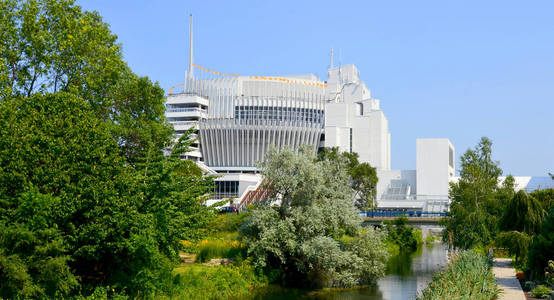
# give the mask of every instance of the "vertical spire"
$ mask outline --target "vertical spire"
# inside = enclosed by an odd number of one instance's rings
[[[193,75],[193,18],[191,13],[190,16],[189,35],[189,68],[188,72],[190,77],[194,76]]]
[[[333,48],[331,48],[330,57],[330,68],[331,70],[334,66],[333,65],[333,59],[334,53]]]

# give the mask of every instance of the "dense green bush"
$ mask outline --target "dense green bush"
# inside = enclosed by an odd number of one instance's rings
[[[416,249],[420,245],[423,243],[422,234],[420,230],[415,229],[411,226],[406,225],[407,223],[407,216],[400,216],[395,221],[386,221],[387,239],[392,243],[398,245],[400,251],[412,251]]]
[[[334,160],[325,159],[316,161],[313,149],[305,147],[296,153],[288,148],[279,153],[274,149],[269,151],[261,168],[272,192],[269,199],[253,210],[251,215],[241,227],[240,231],[242,239],[248,246],[248,255],[252,257],[253,264],[260,269],[282,269],[285,284],[320,287],[335,286],[342,287],[373,282],[384,273],[387,254],[383,244],[384,236],[381,232],[372,229],[362,230],[360,217],[352,202],[354,192],[348,183],[349,177],[346,171],[347,160],[341,156]],[[352,242],[344,243],[343,235],[354,237]],[[278,200],[280,205],[272,207]]]
[[[538,298],[545,298],[552,293],[552,290],[546,286],[544,285],[538,285],[537,287],[531,290],[531,293],[533,297]]]
[[[533,278],[542,279],[544,275],[544,268],[546,267],[549,260],[554,260],[554,207],[552,207],[544,222],[541,232],[533,237],[531,244],[529,247],[527,265]]]
[[[495,278],[485,258],[474,251],[470,250],[461,253],[453,259],[446,269],[437,273],[433,276],[433,280],[418,298],[422,300],[449,299],[497,299],[499,292]]]

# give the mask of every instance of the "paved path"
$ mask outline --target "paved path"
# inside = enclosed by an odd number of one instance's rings
[[[493,264],[493,272],[497,280],[498,285],[502,292],[500,296],[499,300],[525,300],[526,298],[518,280],[517,281],[515,269],[511,265],[511,259],[503,258],[495,258]]]

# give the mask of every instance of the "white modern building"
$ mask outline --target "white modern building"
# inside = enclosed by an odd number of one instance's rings
[[[424,138],[416,140],[416,170],[391,170],[391,134],[388,128],[388,120],[380,106],[380,100],[371,97],[370,91],[360,79],[358,69],[353,65],[333,67],[332,62],[325,82],[312,74],[276,76],[241,76],[237,74],[217,72],[194,64],[192,53],[192,22],[191,18],[190,60],[184,83],[170,90],[166,104],[166,115],[178,137],[190,129],[198,140],[193,145],[192,151],[184,155],[183,159],[193,159],[207,172],[221,175],[216,180],[214,201],[221,199],[233,199],[236,204],[252,198],[259,191],[263,178],[258,172],[258,162],[262,161],[270,147],[298,149],[301,145],[309,145],[315,152],[324,147],[337,147],[344,152],[357,152],[361,162],[367,162],[377,169],[378,180],[376,201],[381,209],[399,210],[443,211],[448,209],[448,196],[449,182],[457,180],[455,176],[455,150],[448,138]],[[534,182],[531,177],[517,177],[516,181],[522,189]]]

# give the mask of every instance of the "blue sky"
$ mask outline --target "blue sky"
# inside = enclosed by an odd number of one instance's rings
[[[554,2],[550,1],[314,1],[196,1],[91,0],[76,2],[87,10],[98,10],[122,43],[125,59],[136,73],[148,76],[167,90],[182,81],[188,61],[188,14],[194,14],[195,63],[218,71],[252,75],[278,75],[302,73],[314,73],[325,81],[331,47],[335,49],[335,61],[343,64],[355,64],[373,97],[381,100],[381,106],[389,120],[393,169],[415,169],[415,140],[419,137],[447,137],[452,141],[458,158],[466,149],[474,146],[482,135],[493,139],[493,157],[500,162],[505,174],[543,176],[554,170]]]

